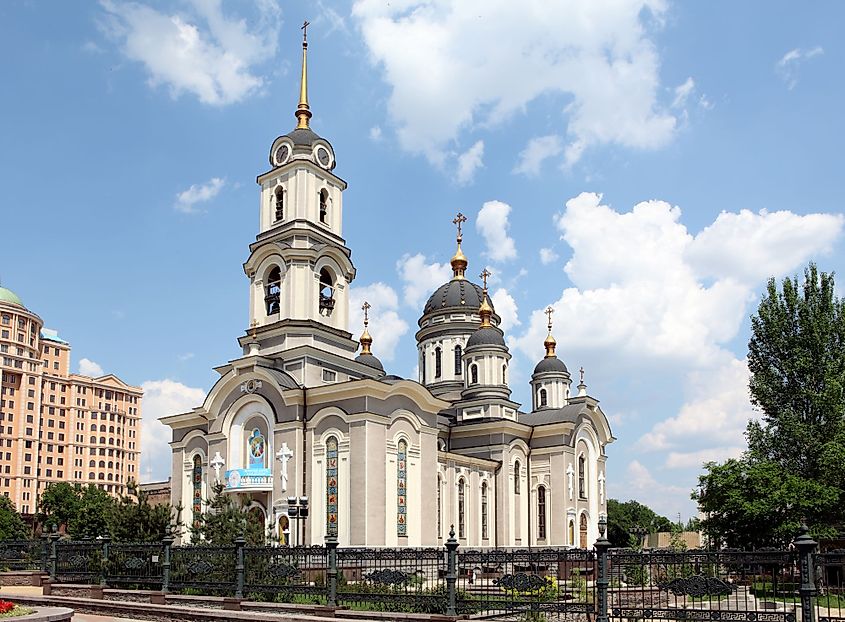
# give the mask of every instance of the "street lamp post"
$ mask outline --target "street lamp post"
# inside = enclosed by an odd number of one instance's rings
[[[296,521],[292,524],[296,527],[290,530],[297,534],[296,541],[296,545],[300,546],[304,544],[305,522],[309,514],[309,504],[307,496],[296,497],[290,496],[288,500],[287,515],[291,521]]]

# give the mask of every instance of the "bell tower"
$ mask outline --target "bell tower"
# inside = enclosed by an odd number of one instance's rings
[[[354,362],[358,343],[348,331],[349,311],[349,287],[356,275],[350,252],[342,236],[342,195],[348,184],[334,173],[336,163],[334,151],[329,141],[319,136],[310,126],[312,115],[308,98],[307,24],[303,25],[301,77],[295,129],[273,140],[269,155],[270,169],[256,178],[259,186],[259,229],[244,270],[250,282],[248,333],[239,340],[245,355],[282,357],[285,370],[306,386],[323,383],[328,379],[344,380],[371,375],[372,369]],[[350,367],[351,374],[344,373],[343,366]]]

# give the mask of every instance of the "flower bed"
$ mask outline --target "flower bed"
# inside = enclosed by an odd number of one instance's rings
[[[28,608],[16,605],[10,601],[0,600],[0,619],[11,618],[27,615],[33,613],[33,610]]]

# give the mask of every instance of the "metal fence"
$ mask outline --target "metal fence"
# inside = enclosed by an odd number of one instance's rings
[[[46,570],[54,582],[96,584],[112,587],[145,589],[368,610],[543,621],[628,622],[643,620],[670,620],[724,622],[808,622],[845,622],[845,550],[816,553],[817,545],[804,531],[789,549],[754,551],[637,551],[613,548],[602,536],[591,550],[558,548],[492,549],[460,548],[453,532],[443,548],[341,548],[332,536],[321,547],[247,547],[241,538],[230,546],[174,546],[171,536],[158,543],[112,543],[107,539],[67,542],[54,533],[49,539],[30,542],[0,542],[0,569]]]

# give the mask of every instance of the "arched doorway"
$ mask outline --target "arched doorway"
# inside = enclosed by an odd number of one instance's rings
[[[582,513],[580,519],[580,548],[584,549],[588,548],[587,523],[587,519],[586,514]]]
[[[290,523],[288,515],[283,515],[279,518],[278,527],[278,533],[279,541],[280,545],[285,546],[289,546],[290,538]]]

